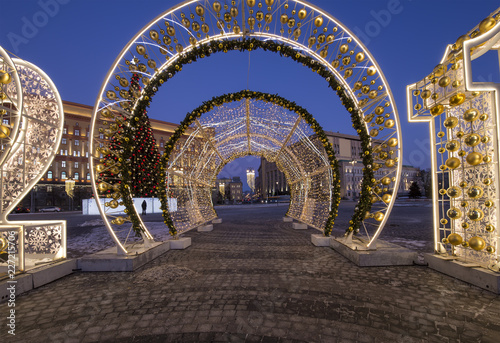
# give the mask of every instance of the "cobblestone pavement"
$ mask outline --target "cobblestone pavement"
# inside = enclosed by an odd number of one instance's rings
[[[5,303],[0,305],[2,342],[191,342],[304,342],[500,342],[500,297],[420,266],[363,268],[357,267],[331,249],[313,247],[309,241],[314,229],[293,231],[291,224],[279,221],[286,208],[281,212],[273,208],[263,208],[258,211],[220,211],[224,224],[215,224],[212,232],[188,232],[194,244],[184,251],[170,251],[134,273],[76,273],[18,297],[16,303],[16,336],[7,335],[5,322],[8,309]]]

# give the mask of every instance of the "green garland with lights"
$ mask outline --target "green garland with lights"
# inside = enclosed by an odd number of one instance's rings
[[[189,52],[181,54],[177,60],[159,73],[154,75],[145,89],[144,95],[138,101],[132,116],[138,116],[145,112],[149,106],[151,99],[162,84],[181,71],[184,65],[194,62],[198,59],[207,57],[218,52],[227,52],[232,50],[249,51],[256,49],[261,49],[279,54],[284,57],[288,57],[302,64],[321,76],[328,82],[330,88],[336,91],[342,103],[351,115],[352,125],[359,135],[364,153],[361,155],[364,165],[362,187],[359,200],[346,232],[358,232],[361,224],[365,217],[366,213],[370,211],[372,205],[371,198],[371,191],[374,181],[372,149],[370,145],[370,137],[361,120],[360,114],[354,103],[345,90],[336,79],[333,73],[316,60],[297,51],[293,47],[270,40],[264,41],[253,38],[240,40],[215,40],[206,44],[195,46]],[[340,201],[339,195],[335,202],[325,227],[325,236],[330,234]],[[189,125],[189,114],[170,138],[172,142],[177,141],[183,134]],[[165,223],[169,228],[172,235],[177,234],[168,210],[168,203],[162,202]],[[315,126],[317,131],[324,134],[317,136],[321,139],[327,139],[323,131],[311,115],[311,127]],[[166,199],[166,190],[158,186],[157,195],[161,198]],[[340,190],[340,179],[335,178],[339,183],[334,188]],[[160,172],[165,174],[165,167],[160,165]],[[131,216],[132,223],[137,219]],[[201,105],[205,111],[204,107],[209,105]]]

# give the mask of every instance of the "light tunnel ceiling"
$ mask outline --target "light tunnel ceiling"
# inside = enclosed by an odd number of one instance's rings
[[[173,149],[169,161],[169,196],[178,200],[177,209],[171,213],[176,228],[182,232],[216,216],[211,203],[211,189],[218,174],[224,165],[237,158],[248,155],[259,155],[276,164],[284,172],[291,189],[291,202],[288,214],[319,229],[323,229],[331,208],[331,197],[332,171],[323,144],[308,123],[298,114],[274,103],[256,99],[245,98],[218,106],[191,124],[189,137]]]

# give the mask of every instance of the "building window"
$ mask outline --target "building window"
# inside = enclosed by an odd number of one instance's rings
[[[60,151],[60,155],[64,155],[64,151],[62,148]]]
[[[78,129],[74,129],[74,134],[75,136],[79,136],[80,134],[80,130]]]
[[[89,163],[87,163],[87,167],[85,168],[89,169],[90,167],[89,168]]]
[[[160,142],[160,147],[163,148],[164,146],[164,142]]]
[[[61,167],[64,168],[66,167],[66,161],[61,161]]]
[[[75,146],[79,146],[79,140],[75,140],[75,143],[74,141]]]
[[[89,180],[90,180],[90,173],[87,173],[86,179]]]
[[[74,178],[75,180],[79,180],[79,173],[77,172],[74,173]]]
[[[52,171],[48,171],[47,173],[47,177],[48,179],[52,179],[53,177],[53,172]]]
[[[103,133],[100,133],[99,136],[100,139],[104,139],[104,137]]]
[[[74,166],[75,168],[79,168],[79,162],[74,162]]]
[[[87,154],[85,154],[87,158],[89,157],[88,152],[85,153]]]
[[[47,186],[47,192],[52,192],[52,186]]]
[[[66,138],[62,138],[61,143],[62,144],[67,144],[67,142]]]
[[[64,170],[62,173],[61,171],[61,180],[65,180],[67,178],[66,173]]]
[[[7,119],[3,119],[3,121],[2,121],[4,125],[9,125],[9,120]]]
[[[65,126],[63,129],[63,134],[67,134],[67,129]]]

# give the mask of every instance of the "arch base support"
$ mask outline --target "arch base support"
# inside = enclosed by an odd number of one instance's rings
[[[366,246],[359,243],[355,239],[350,245],[345,242],[350,240],[349,236],[345,238],[332,238],[330,241],[330,247],[354,263],[359,266],[372,266],[370,267],[383,266],[412,265],[418,261],[418,256],[417,252],[399,246],[391,243],[380,240],[377,241],[377,250],[367,250]]]

